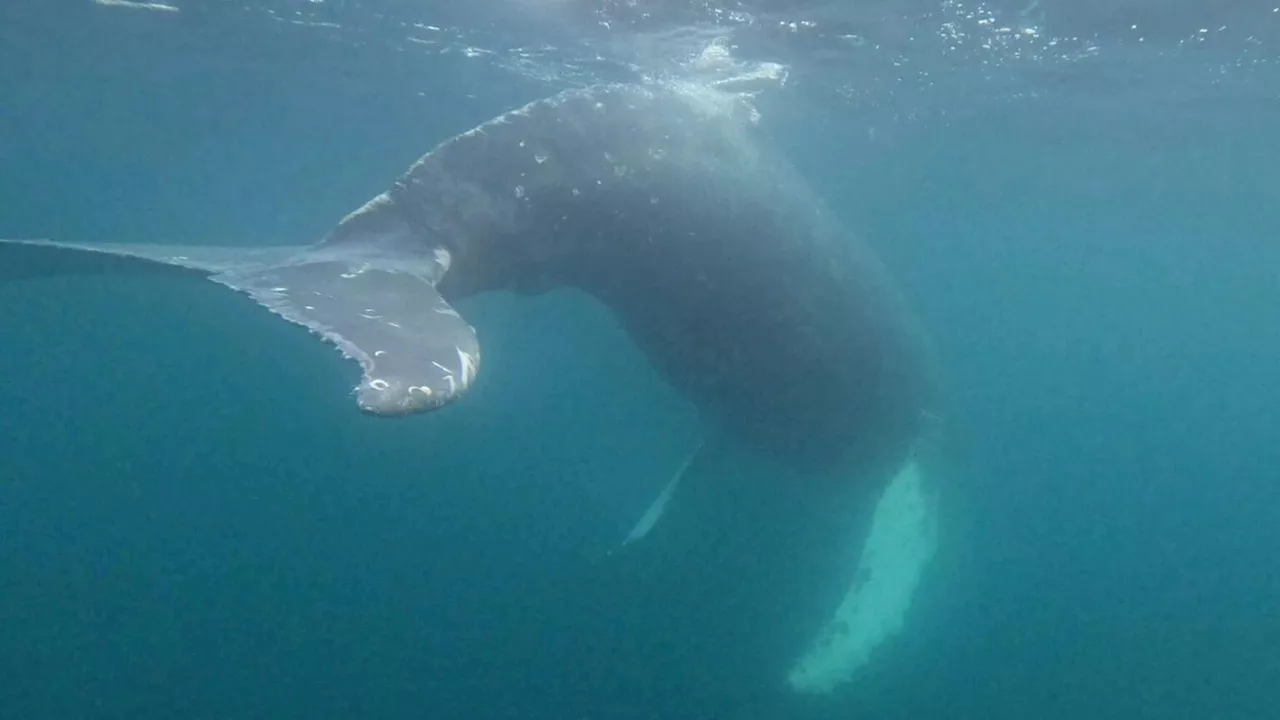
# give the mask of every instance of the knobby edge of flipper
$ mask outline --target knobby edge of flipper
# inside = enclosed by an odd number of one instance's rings
[[[80,244],[41,240],[0,240],[0,279],[80,273],[141,271],[151,267],[196,271],[215,282],[247,295],[269,311],[320,336],[361,366],[362,376],[354,391],[359,408],[378,416],[402,416],[438,408],[460,397],[474,382],[480,362],[479,344],[473,329],[433,287],[447,268],[447,260],[437,255],[411,256],[362,255],[334,246],[226,247],[125,244]],[[24,260],[32,263],[31,273],[13,263]],[[27,258],[17,257],[16,248],[31,252]],[[120,264],[120,259],[137,260],[137,266]]]
[[[825,694],[848,682],[870,659],[873,652],[891,637],[901,632],[924,573],[938,549],[938,509],[936,496],[932,493],[926,467],[914,453],[900,465],[878,498],[871,525],[863,538],[858,565],[840,603],[801,656],[795,659],[787,676],[788,685],[797,693]]]

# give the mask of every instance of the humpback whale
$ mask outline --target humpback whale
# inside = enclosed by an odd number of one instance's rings
[[[0,278],[53,274],[169,270],[201,276],[247,295],[268,310],[319,335],[358,363],[362,374],[353,392],[359,409],[378,416],[402,416],[441,407],[463,396],[480,375],[482,351],[477,332],[452,306],[459,299],[493,289],[535,294],[563,286],[576,287],[607,305],[662,377],[697,407],[710,435],[732,438],[806,477],[840,468],[840,476],[918,477],[907,467],[933,401],[932,381],[918,329],[882,264],[844,226],[779,151],[766,142],[750,97],[682,83],[608,84],[571,90],[524,105],[442,143],[421,157],[386,190],[349,214],[315,245],[252,248],[67,243],[43,240],[0,240]],[[649,533],[682,475],[684,467],[630,537],[628,543]]]

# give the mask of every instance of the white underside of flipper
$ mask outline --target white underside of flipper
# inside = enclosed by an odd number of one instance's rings
[[[855,578],[833,616],[823,627],[807,652],[796,661],[788,675],[788,682],[794,691],[808,693],[825,693],[850,680],[884,641],[900,631],[926,566],[937,548],[936,508],[926,489],[922,470],[914,458],[904,465],[887,486],[877,504],[869,533],[865,539],[858,568],[851,576]]]
[[[688,456],[652,503],[649,506],[623,541],[621,545],[625,546],[642,539],[654,528],[664,515],[669,502],[693,461],[701,450],[701,442]]]

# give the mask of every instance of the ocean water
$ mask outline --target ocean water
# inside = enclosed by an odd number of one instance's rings
[[[639,18],[622,3],[247,3],[235,8],[174,1],[173,10],[80,2],[7,4],[0,12],[0,236],[88,241],[255,245],[312,242],[434,144],[508,109],[588,79],[670,72],[718,30],[735,31],[735,58],[787,66],[787,82],[759,97],[763,122],[821,194],[885,260],[933,338],[947,396],[939,547],[903,628],[850,683],[827,697],[795,695],[783,682],[799,628],[836,587],[786,562],[807,540],[752,533],[753,518],[719,519],[703,542],[666,538],[639,564],[609,554],[700,437],[694,411],[661,381],[605,310],[566,290],[530,299],[495,293],[463,304],[485,343],[483,378],[462,402],[428,415],[387,422],[357,413],[347,392],[358,372],[335,352],[215,284],[164,277],[56,277],[0,284],[0,718],[726,718],[1280,718],[1280,379],[1280,95],[1280,18],[1262,5],[991,7],[989,15],[949,3],[872,3],[819,35],[775,31],[787,11],[823,27],[840,6],[758,2],[751,23],[704,23],[712,5],[659,4]],[[789,582],[763,582],[753,567],[781,568]]]

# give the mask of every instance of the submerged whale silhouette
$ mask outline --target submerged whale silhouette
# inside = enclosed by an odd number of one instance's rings
[[[748,99],[711,89],[673,84],[603,86],[565,92],[502,115],[431,150],[384,192],[344,218],[320,243],[307,247],[234,248],[5,241],[0,247],[0,276],[58,272],[127,271],[149,265],[193,271],[252,297],[272,312],[314,331],[359,362],[364,374],[355,392],[359,407],[377,415],[395,416],[436,408],[458,398],[477,377],[482,353],[475,332],[449,302],[491,288],[535,293],[561,285],[577,286],[607,304],[665,378],[695,403],[710,424],[802,467],[822,467],[846,458],[899,458],[919,431],[920,415],[932,398],[917,333],[883,267],[828,210],[783,157],[760,138]]]
[[[911,452],[926,429],[935,395],[921,335],[882,265],[840,222],[779,152],[763,139],[750,98],[696,85],[657,83],[599,86],[569,91],[518,108],[442,143],[418,160],[387,190],[351,212],[317,245],[244,248],[0,241],[0,279],[66,273],[172,271],[203,277],[248,295],[273,313],[313,331],[359,363],[363,375],[354,391],[359,408],[379,416],[401,416],[440,407],[460,397],[477,379],[482,355],[476,332],[450,303],[489,289],[536,293],[560,286],[575,286],[608,305],[662,376],[696,405],[711,438],[728,437],[797,472],[886,486],[860,568],[849,568],[849,579],[870,575],[868,583],[856,582],[812,652],[792,674],[793,683],[823,689],[860,662],[897,621],[933,548],[932,516]],[[631,544],[650,533],[695,457],[690,457],[623,543]],[[862,596],[892,600],[873,616]]]

